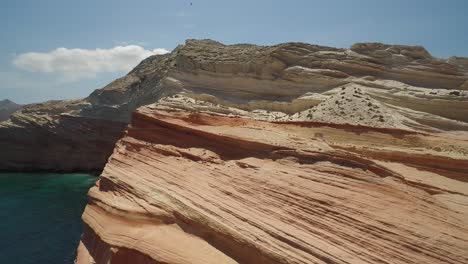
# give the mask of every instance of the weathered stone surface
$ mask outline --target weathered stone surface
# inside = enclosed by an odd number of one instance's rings
[[[1,166],[2,170],[23,171],[37,171],[41,170],[54,171],[79,171],[100,172],[107,161],[109,155],[112,151],[115,141],[121,137],[126,124],[109,121],[72,116],[62,114],[57,116],[25,115],[15,114],[11,121],[3,123],[0,127],[0,154]],[[33,119],[24,119],[25,116]]]
[[[226,45],[210,40],[189,40],[167,55],[150,57],[125,76],[79,100],[53,101],[27,106],[0,125],[0,169],[19,170],[100,170],[106,164],[99,181],[89,192],[89,202],[83,215],[85,229],[77,251],[76,263],[264,263],[468,263],[468,71],[465,58],[436,59],[421,47],[367,43],[354,44],[349,50],[299,43],[288,43],[272,46]],[[133,114],[132,123],[123,133]]]
[[[184,95],[177,95],[137,110],[125,135],[118,143],[97,184],[89,191],[89,203],[83,215],[86,228],[78,250],[77,263],[354,263],[466,263],[468,259],[468,146],[467,132],[431,134],[395,129],[309,122],[264,122],[272,113],[249,111],[198,100]]]
[[[57,169],[58,157],[71,157],[59,169],[70,170],[87,170],[91,167],[102,168],[124,126],[130,121],[131,113],[138,107],[156,102],[162,97],[184,91],[205,99],[240,109],[277,112],[273,115],[265,115],[268,120],[299,116],[301,121],[332,122],[384,127],[405,128],[428,131],[451,130],[468,130],[468,70],[465,58],[453,57],[447,60],[434,58],[423,47],[369,43],[357,43],[348,50],[301,43],[286,43],[273,46],[259,46],[246,44],[226,45],[210,40],[189,40],[169,54],[149,57],[125,76],[92,93],[89,97],[80,100],[47,102],[28,106],[15,114],[9,121],[0,124],[0,144],[2,148],[0,169]],[[349,112],[335,120],[330,113],[312,115],[316,120],[300,114],[327,103],[342,88],[348,86],[359,87],[362,92],[381,104],[386,113],[406,122],[374,122],[361,115],[356,118]],[[44,142],[55,151],[56,158],[43,155]],[[88,146],[77,151],[70,149],[70,145]]]
[[[145,60],[129,74],[92,93],[89,97],[77,100],[51,101],[43,103],[29,105],[14,113],[7,121],[0,123],[0,170],[13,170],[24,171],[28,170],[75,171],[101,171],[113,149],[115,143],[120,137],[130,118],[131,112],[138,106],[155,101],[163,92],[160,87],[161,71],[158,67],[162,67],[167,56],[161,55],[156,55]]]

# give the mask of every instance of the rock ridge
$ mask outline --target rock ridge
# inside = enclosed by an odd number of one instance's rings
[[[260,46],[248,44],[227,45],[211,40],[188,40],[168,54],[152,56],[144,60],[125,76],[114,81],[83,99],[45,102],[28,106],[12,115],[10,119],[0,124],[0,170],[22,170],[26,168],[52,170],[101,170],[134,111],[139,107],[157,102],[164,97],[182,92],[190,93],[195,97],[206,99],[247,111],[274,112],[269,118],[289,118],[288,121],[295,121],[338,122],[354,125],[366,125],[428,131],[468,131],[468,70],[465,58],[453,57],[446,59],[433,58],[423,47],[372,43],[358,43],[347,49],[292,42],[269,46]],[[371,120],[363,113],[350,118],[351,113],[340,118],[332,118],[333,113],[340,115],[342,110],[334,109],[328,113],[311,115],[315,120],[309,120],[306,113],[312,108],[323,112],[330,107],[320,108],[344,87],[358,87],[361,92],[372,99],[385,113],[370,115]],[[40,149],[51,145],[57,155],[50,158]],[[68,160],[64,166],[58,166],[58,157],[82,157]],[[71,145],[87,145],[89,150],[79,148],[79,156]],[[380,122],[380,116],[384,116],[385,122]],[[82,131],[86,136],[80,137]]]
[[[350,125],[351,130],[306,122],[277,122],[262,120],[257,113],[187,98],[180,94],[137,109],[123,138],[119,140],[97,184],[89,191],[89,203],[83,215],[86,228],[79,247],[77,263],[119,263],[130,259],[136,263],[427,263],[465,263],[468,259],[468,194],[467,190],[468,140],[447,134],[417,133],[399,134],[395,129],[383,128],[377,132]]]
[[[11,101],[12,100],[6,99],[0,101],[0,122],[5,120],[9,119],[10,115],[14,112],[22,108],[22,106]]]

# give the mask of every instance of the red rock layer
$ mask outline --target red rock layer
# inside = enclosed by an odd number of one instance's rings
[[[432,57],[422,46],[387,45],[378,43],[358,43],[347,49],[327,47],[303,43],[285,43],[273,46],[239,45],[227,45],[211,40],[188,40],[168,54],[149,56],[126,75],[95,91],[84,99],[52,101],[29,105],[14,113],[9,120],[0,123],[0,170],[58,170],[63,171],[96,169],[101,170],[122,130],[129,123],[132,112],[141,106],[158,102],[162,98],[184,91],[188,91],[201,97],[250,111],[255,110],[280,111],[285,113],[270,118],[279,118],[287,113],[295,116],[290,121],[309,121],[421,130],[428,131],[468,131],[468,58],[453,57],[447,60]],[[349,95],[334,96],[347,86],[357,87],[362,94]],[[73,122],[68,123],[73,116]]]
[[[137,111],[124,138],[119,141],[97,184],[89,193],[90,199],[83,216],[86,227],[78,252],[77,263],[348,263],[468,263],[468,190],[466,173],[460,170],[459,163],[466,164],[468,145],[466,140],[445,138],[441,135],[394,135],[380,131],[348,131],[338,128],[269,123],[247,119],[174,110],[165,111],[144,107]],[[447,165],[440,171],[431,163],[417,169],[411,161],[386,159],[388,155],[379,157],[378,151],[391,149],[396,153],[424,151],[434,164],[439,160],[453,160],[454,167]],[[454,144],[457,146],[451,155],[429,151],[434,146],[443,148]],[[374,151],[371,156],[363,150]],[[459,177],[448,177],[453,173]]]

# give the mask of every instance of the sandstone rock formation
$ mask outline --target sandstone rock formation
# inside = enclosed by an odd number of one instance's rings
[[[168,68],[158,87],[167,89],[155,103],[137,109],[123,138],[119,140],[97,184],[89,191],[89,202],[83,215],[85,231],[78,247],[77,263],[466,263],[468,259],[468,138],[466,113],[468,96],[465,87],[467,72],[461,59],[438,60],[420,47],[394,46],[379,44],[358,44],[347,50],[292,43],[269,47],[246,45],[227,46],[211,41],[190,41],[176,49],[164,63]]]
[[[269,118],[278,121],[312,121],[429,131],[468,130],[468,70],[466,58],[454,57],[447,59],[434,58],[424,48],[416,46],[388,45],[377,43],[357,43],[347,50],[301,43],[286,43],[273,46],[259,46],[246,44],[226,45],[210,40],[188,40],[185,44],[178,47],[170,54],[153,56],[146,59],[127,75],[94,92],[88,98],[68,101],[53,101],[29,106],[13,115],[9,120],[0,124],[0,170],[44,169],[49,170],[101,170],[111,152],[114,144],[129,121],[132,112],[140,106],[156,102],[162,97],[184,91],[192,93],[200,99],[248,111],[256,110],[274,112]],[[358,88],[363,97],[373,101],[368,106],[353,97],[342,100],[337,94],[348,87]],[[372,115],[367,109],[376,111]],[[359,107],[360,112],[352,112]],[[334,118],[336,112],[340,117]]]
[[[14,112],[20,109],[22,106],[11,101],[7,99],[0,101],[0,122],[9,119],[9,116]]]
[[[468,259],[468,133],[452,134],[448,132],[430,134],[393,128],[375,128],[342,124],[323,124],[305,121],[265,122],[272,113],[243,110],[197,99],[192,94],[177,94],[137,110],[125,135],[117,144],[97,184],[89,191],[89,202],[83,215],[86,230],[79,245],[76,263],[357,263],[466,263]]]
[[[83,215],[85,229],[77,251],[77,263],[413,263],[468,263],[468,70],[466,58],[454,57],[447,59],[434,58],[423,47],[366,43],[355,44],[349,50],[299,43],[288,43],[272,46],[226,45],[210,40],[189,40],[169,54],[149,57],[125,76],[79,100],[53,101],[27,106],[0,124],[0,170],[104,170],[97,183],[89,192],[89,202]]]

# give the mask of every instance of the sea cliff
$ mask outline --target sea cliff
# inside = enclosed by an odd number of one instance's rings
[[[287,43],[271,46],[261,46],[245,44],[227,45],[211,40],[188,40],[169,54],[150,56],[125,76],[114,81],[83,99],[48,102],[30,105],[12,115],[9,120],[0,123],[0,170],[42,170],[77,171],[102,170],[116,142],[129,122],[131,115],[138,107],[156,102],[162,98],[183,91],[193,93],[207,101],[226,105],[249,111],[259,109],[278,113],[272,116],[279,119],[285,114],[294,116],[289,120],[312,121],[410,129],[421,129],[427,131],[468,130],[468,59],[459,57],[444,59],[434,58],[421,46],[388,45],[379,43],[358,43],[347,49],[328,47],[302,43]],[[358,101],[360,94],[351,97],[337,93],[349,86],[356,88],[374,102]]]
[[[211,40],[188,40],[168,54],[148,57],[125,76],[114,81],[83,99],[48,102],[26,106],[0,125],[0,170],[17,170],[102,171],[100,178],[88,194],[89,200],[83,215],[85,229],[77,251],[76,263],[419,263],[468,263],[468,58],[455,57],[446,59],[434,58],[424,47],[370,43],[357,43],[346,49],[299,43],[287,43],[271,46],[260,46],[247,44],[227,45]]]

